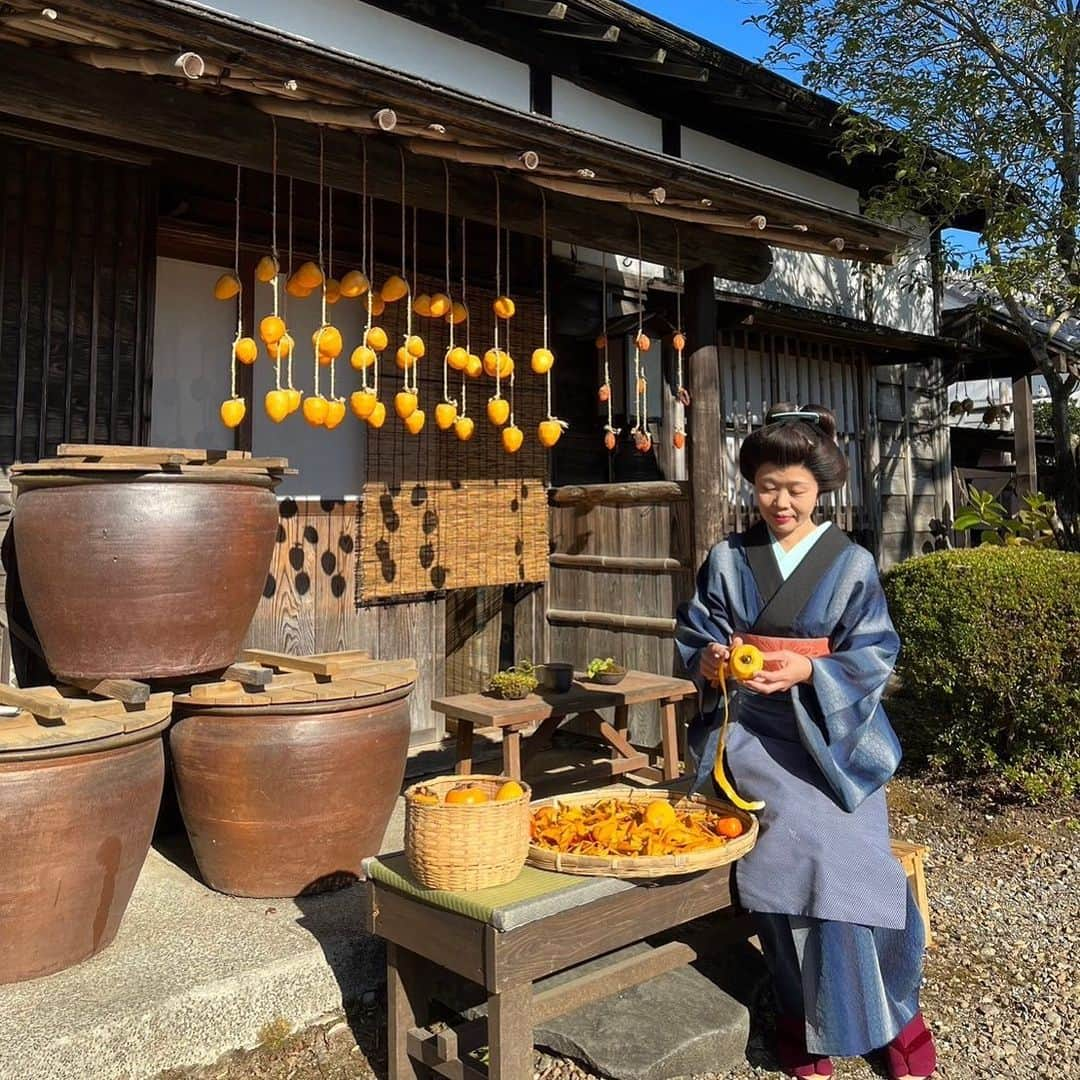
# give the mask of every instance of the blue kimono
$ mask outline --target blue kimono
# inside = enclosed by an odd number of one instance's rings
[[[725,762],[735,787],[744,798],[764,800],[758,844],[735,868],[740,903],[755,915],[782,1013],[805,1017],[808,1050],[821,1055],[856,1056],[888,1044],[918,1011],[918,990],[922,974],[923,926],[901,866],[890,851],[884,787],[900,760],[899,745],[880,702],[899,648],[872,556],[832,525],[821,526],[789,553],[782,552],[762,523],[715,546],[698,574],[696,595],[678,611],[676,640],[683,662],[700,689],[701,713],[690,729],[690,749],[697,762],[697,787],[710,783],[722,718],[722,698],[697,672],[702,650],[713,641],[726,644],[740,634],[828,640],[829,655],[812,660],[813,678],[785,693],[762,695],[743,687],[729,688],[732,714]]]

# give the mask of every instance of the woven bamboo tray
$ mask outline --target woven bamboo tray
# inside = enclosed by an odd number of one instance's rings
[[[696,794],[688,796],[661,788],[636,788],[618,786],[598,790],[579,792],[536,801],[529,809],[533,811],[545,806],[566,806],[592,803],[609,798],[635,803],[646,803],[662,799],[670,802],[678,809],[696,806],[740,819],[746,832],[718,847],[701,851],[658,856],[603,856],[556,852],[530,843],[527,860],[530,865],[547,870],[585,876],[606,876],[622,878],[656,878],[694,873],[728,864],[746,855],[755,845],[758,834],[758,822],[754,816],[724,802]]]
[[[410,786],[406,791],[405,853],[413,876],[426,888],[455,891],[470,891],[507,884],[519,875],[525,863],[529,845],[529,812],[531,789],[523,783],[524,794],[516,799],[500,802],[493,801],[496,792],[510,777],[486,775],[456,775],[440,777]],[[485,790],[491,801],[477,805],[418,804],[414,797],[419,788],[425,788],[443,798],[448,790],[463,784],[473,784]]]

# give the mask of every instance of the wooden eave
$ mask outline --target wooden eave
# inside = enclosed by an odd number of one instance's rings
[[[845,343],[873,350],[868,359],[872,365],[927,362],[933,359],[951,357],[961,349],[960,343],[952,339],[900,330],[826,312],[800,308],[779,302],[722,291],[718,295],[718,329],[749,328]]]
[[[74,60],[70,43],[44,43],[17,31],[0,48],[1,77],[0,112],[117,139],[270,171],[270,119],[252,108],[251,95],[228,88],[238,79],[273,87],[295,79],[302,100],[314,106],[370,111],[391,107],[399,117],[397,130],[369,136],[369,191],[396,200],[401,146],[407,144],[408,201],[429,209],[441,209],[445,165],[440,155],[447,145],[503,154],[497,165],[504,178],[504,224],[519,232],[539,234],[540,181],[544,181],[551,238],[633,253],[639,221],[645,256],[672,265],[677,219],[686,263],[715,261],[741,281],[762,281],[771,267],[770,245],[889,264],[912,235],[767,187],[561,125],[546,117],[524,113],[176,0],[70,0],[60,18],[100,34],[109,44],[95,49],[107,66],[109,49],[159,51],[164,56],[196,48],[219,75],[194,81],[100,70]],[[300,120],[277,119],[281,171],[311,178],[318,165],[318,127]],[[327,129],[327,182],[354,191],[359,187],[357,136]],[[483,219],[490,216],[491,194],[458,182],[455,211]],[[532,172],[509,160],[528,150],[540,163]],[[22,0],[12,7],[28,15],[42,10]]]

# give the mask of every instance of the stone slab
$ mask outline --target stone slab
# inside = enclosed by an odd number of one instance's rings
[[[747,1005],[762,977],[761,957],[751,946],[732,950],[732,959],[707,963],[708,977],[692,966],[683,967],[538,1026],[533,1033],[535,1045],[552,1053],[581,1062],[591,1072],[617,1080],[659,1080],[705,1074],[721,1074],[744,1063],[750,1025]],[[653,946],[642,942],[542,981],[542,989],[559,985],[583,973],[601,969],[618,959],[649,952]],[[486,1005],[463,1010],[467,1019],[486,1015]],[[721,988],[738,983],[737,996]]]
[[[192,871],[184,844],[151,850],[114,944],[87,962],[45,978],[0,987],[0,1076],[5,1080],[146,1080],[168,1069],[213,1063],[231,1050],[258,1046],[265,1026],[283,1020],[298,1030],[374,990],[384,979],[382,943],[362,933],[365,885],[297,900],[254,900],[229,897],[207,889]]]

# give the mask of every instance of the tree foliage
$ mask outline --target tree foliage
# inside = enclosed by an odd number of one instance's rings
[[[1073,359],[1060,371],[1050,343],[1066,320],[1080,314],[1080,154],[1077,115],[1080,86],[1080,0],[766,0],[767,12],[752,20],[779,42],[764,60],[769,66],[798,67],[807,86],[843,101],[838,135],[843,153],[850,160],[869,154],[892,163],[892,179],[874,192],[869,210],[890,219],[914,211],[943,226],[964,212],[981,211],[986,217],[981,236],[987,254],[976,272],[1003,300],[1024,337],[1035,368],[1045,376],[1051,393],[1061,519],[1067,545],[1080,550],[1080,497],[1076,461],[1069,445],[1069,396],[1080,384],[1080,362]]]

